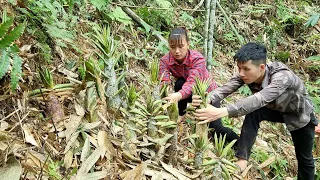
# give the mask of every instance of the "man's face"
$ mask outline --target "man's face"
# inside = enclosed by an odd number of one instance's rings
[[[242,62],[237,62],[240,78],[244,81],[245,84],[250,84],[254,82],[260,84],[261,84],[263,79],[265,67],[265,65],[263,64],[258,65],[252,64],[252,60],[248,60],[250,61]]]
[[[185,40],[187,39],[183,38],[182,39],[176,42],[170,42],[170,52],[176,60],[183,60],[187,54],[187,52],[189,48],[189,43]]]

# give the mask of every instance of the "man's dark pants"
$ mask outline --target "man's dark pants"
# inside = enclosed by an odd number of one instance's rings
[[[298,180],[314,180],[315,167],[312,152],[313,145],[315,133],[315,125],[311,120],[307,125],[299,129],[290,132],[294,144],[295,150],[296,155],[298,163]],[[279,111],[273,110],[264,107],[246,115],[243,124],[240,137],[238,141],[236,156],[239,158],[247,160],[249,159],[252,147],[255,141],[259,127],[260,122],[264,120],[275,122],[279,122],[284,123],[283,116]],[[315,118],[313,112],[310,118]]]
[[[221,134],[223,137],[226,133],[226,140],[227,142],[231,142],[232,140],[237,139],[239,138],[237,134],[229,128],[223,126],[221,119],[218,119],[218,120],[211,122],[210,121],[209,128],[215,129],[212,131],[212,135],[217,132],[218,138]],[[181,116],[185,114],[185,110],[188,102],[192,102],[192,96],[189,97],[178,102],[179,114]],[[182,78],[180,78],[176,81],[175,85],[174,90],[175,88],[175,92],[177,92],[182,89],[182,87],[185,82],[186,81]],[[218,107],[220,107],[220,102],[216,102],[218,103],[213,104],[213,106]]]

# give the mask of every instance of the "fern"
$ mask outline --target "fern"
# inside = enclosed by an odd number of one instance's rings
[[[21,77],[22,71],[22,61],[21,57],[20,57],[16,54],[14,54],[13,62],[12,66],[11,79],[11,86],[12,90],[15,90],[17,86],[19,79],[20,75]]]
[[[13,22],[13,19],[10,19],[6,21],[0,25],[0,39],[6,34]]]
[[[2,54],[0,62],[0,78],[1,80],[3,76],[4,76],[8,69],[10,64],[10,58],[8,54],[4,49],[2,52]]]
[[[24,26],[20,25],[20,26],[15,27],[11,32],[2,39],[0,41],[0,49],[2,49],[10,46],[12,42],[13,42],[19,38],[22,34],[24,30]]]
[[[19,57],[17,53],[19,49],[13,42],[19,38],[22,34],[26,26],[22,25],[18,26],[14,28],[14,29],[10,31],[10,28],[13,23],[13,18],[8,18],[8,20],[4,21],[0,26],[0,49],[2,49],[0,61],[0,79],[2,79],[7,72],[9,70],[11,57],[13,56],[12,68],[11,75],[11,86],[12,90],[16,89],[19,79],[22,73],[22,61],[21,57]]]

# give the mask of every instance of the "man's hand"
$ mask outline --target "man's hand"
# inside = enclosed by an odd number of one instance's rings
[[[207,108],[201,109],[196,110],[196,111],[195,115],[197,120],[199,120],[201,121],[197,124],[204,124],[209,122],[214,121],[218,119],[223,117],[228,116],[228,112],[226,108],[216,108],[211,105],[209,105],[208,103]]]
[[[176,92],[176,93],[169,94],[167,97],[163,98],[163,99],[168,101],[169,103],[176,102],[177,102],[182,99],[182,96],[180,92]]]

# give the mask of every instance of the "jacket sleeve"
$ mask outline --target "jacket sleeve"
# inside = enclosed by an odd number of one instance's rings
[[[170,82],[170,71],[169,67],[167,63],[167,61],[168,63],[167,58],[164,57],[160,59],[160,64],[158,77],[161,82]]]
[[[239,75],[236,75],[232,77],[227,83],[222,86],[215,89],[212,93],[210,99],[211,104],[213,104],[219,101],[220,101],[229,95],[234,92],[244,84],[244,83],[241,79]]]
[[[288,71],[282,71],[276,73],[272,75],[270,84],[264,88],[260,91],[246,98],[241,99],[235,103],[234,104],[230,104],[225,107],[227,108],[229,115],[229,117],[238,117],[244,115],[245,115],[265,106],[269,103],[275,100],[286,91],[288,87],[292,84],[293,80],[290,76],[289,77]]]
[[[182,99],[184,99],[188,97],[192,94],[192,86],[193,86],[195,82],[195,78],[198,77],[201,79],[204,79],[203,71],[204,73],[206,70],[206,64],[205,60],[203,56],[198,56],[194,61],[191,70],[189,71],[189,75],[186,81],[182,87],[182,89],[178,91],[182,94]]]

